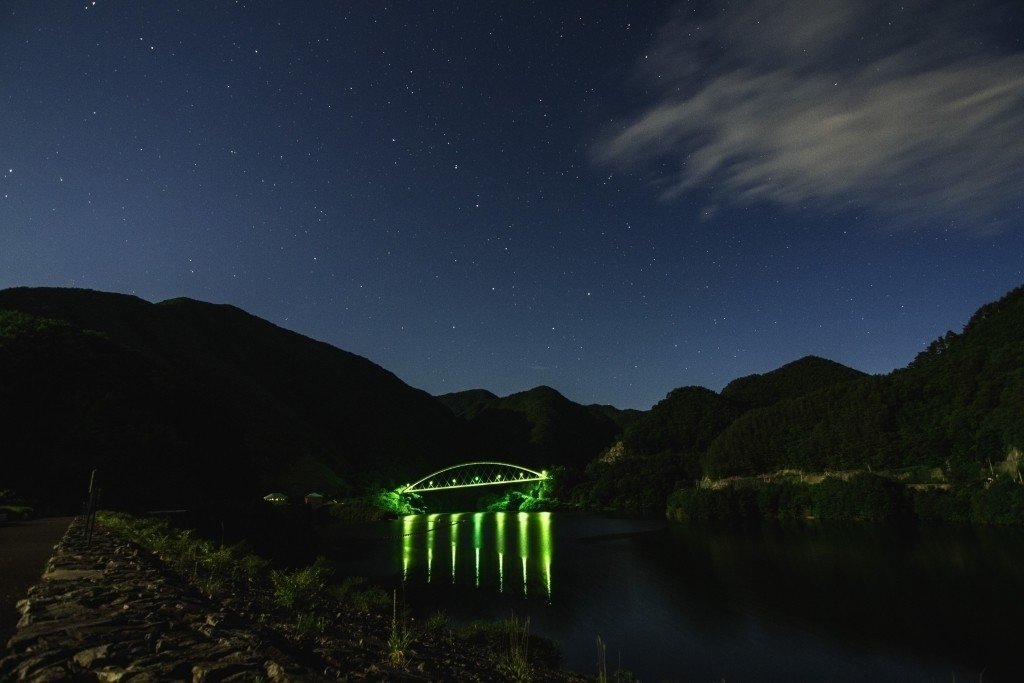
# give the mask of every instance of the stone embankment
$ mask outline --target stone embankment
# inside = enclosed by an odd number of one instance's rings
[[[0,661],[0,680],[59,681],[73,680],[114,681],[243,681],[324,680],[325,662],[293,645],[272,630],[225,610],[193,589],[141,551],[112,535],[98,530],[88,545],[82,519],[74,520],[49,562],[42,578],[17,605],[21,615],[16,634],[10,639],[6,657]]]
[[[388,641],[396,623],[385,615],[341,609],[333,614],[317,637],[297,634],[294,613],[283,611],[257,592],[219,593],[216,599],[205,596],[155,556],[118,535],[99,528],[88,543],[83,520],[75,519],[58,545],[39,583],[29,589],[27,598],[17,602],[21,618],[0,665],[0,681],[194,681],[477,681],[530,680],[540,683],[579,683],[585,679],[557,668],[552,662],[530,661],[528,675],[508,669],[507,660],[491,646],[472,642],[448,629],[413,628],[398,655]]]

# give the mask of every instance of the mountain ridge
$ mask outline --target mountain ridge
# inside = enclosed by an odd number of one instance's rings
[[[365,358],[270,323],[229,304],[212,304],[183,297],[152,303],[130,295],[68,288],[14,288],[0,291],[0,421],[11,463],[1,483],[41,498],[73,499],[92,466],[103,466],[125,504],[196,504],[218,497],[251,497],[256,490],[352,492],[403,482],[411,476],[466,459],[505,458],[534,467],[560,466],[567,474],[558,495],[610,507],[656,507],[666,488],[707,476],[751,475],[782,468],[825,469],[924,466],[969,467],[1024,445],[1024,340],[1024,286],[977,310],[960,333],[949,332],[935,340],[908,365],[885,375],[870,375],[821,357],[806,356],[769,371],[736,378],[718,393],[703,387],[678,387],[646,412],[575,403],[545,384],[502,397],[482,388],[433,397]],[[59,472],[50,483],[40,477]],[[647,489],[638,503],[635,490]]]

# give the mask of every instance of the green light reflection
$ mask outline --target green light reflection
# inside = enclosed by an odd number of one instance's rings
[[[407,581],[413,548],[413,538],[412,540],[413,526],[417,517],[414,515],[408,515],[403,517],[402,521],[403,533],[403,558],[402,562],[403,570],[403,581]]]
[[[517,515],[518,526],[519,546],[519,555],[521,559],[522,567],[523,595],[528,596],[528,573],[527,562],[529,554],[529,546],[528,525],[530,517],[529,513],[521,512]]]
[[[509,580],[521,579],[523,596],[542,597],[551,602],[554,546],[551,513],[472,513],[472,529],[460,530],[460,522],[467,521],[468,513],[410,515],[402,518],[402,577],[404,581],[416,580],[417,573],[429,583],[446,573],[451,583],[494,588],[503,593],[506,589],[505,555],[514,551],[519,561],[513,564],[512,574],[522,572],[516,577],[509,576]],[[463,570],[459,571],[459,557],[471,549],[473,553],[473,574],[470,580],[466,557]],[[435,557],[445,568],[435,577]],[[450,563],[444,555],[450,551]],[[493,526],[488,520],[493,517]]]
[[[495,534],[498,557],[499,592],[504,592],[504,561],[505,539],[505,521],[506,513],[502,512],[495,512]]]
[[[436,512],[427,516],[426,548],[427,550],[427,582],[429,583],[432,579],[432,571],[435,531],[436,521],[439,516]]]
[[[459,525],[459,518],[461,517],[461,513],[453,513],[450,518],[452,523],[451,530],[451,577],[452,583],[455,583],[456,578],[457,552]]]
[[[542,512],[538,514],[539,544],[541,561],[543,568],[543,581],[546,594],[549,602],[551,601],[552,591],[552,566],[553,544],[551,532],[551,512]]]
[[[482,529],[484,513],[478,512],[473,515],[473,542],[475,554],[475,586],[480,587],[480,559],[482,544]]]

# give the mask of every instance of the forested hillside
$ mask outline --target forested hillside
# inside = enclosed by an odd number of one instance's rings
[[[674,488],[693,486],[697,479],[755,475],[788,469],[810,472],[835,471],[894,471],[914,466],[940,468],[948,480],[978,480],[982,469],[1005,459],[1012,449],[1024,449],[1024,288],[1018,288],[994,303],[982,307],[959,334],[950,331],[934,342],[907,367],[884,376],[871,376],[824,359],[806,357],[771,372],[737,379],[718,394],[699,387],[678,388],[626,430],[618,443],[590,466],[571,494],[583,504],[656,511]]]
[[[709,446],[704,462],[706,472],[713,476],[751,474],[788,467],[812,470],[871,468],[878,469],[925,465],[953,467],[958,463],[980,464],[1004,459],[1009,448],[1024,446],[1024,295],[1024,288],[1018,288],[996,303],[984,306],[973,316],[961,334],[949,333],[934,342],[906,368],[885,376],[867,377],[747,412],[735,421]]]
[[[944,481],[978,481],[983,466],[992,471],[1013,450],[1024,446],[1024,287],[979,310],[960,333],[946,332],[904,369],[874,377],[821,358],[805,357],[770,372],[735,379],[720,394],[701,387],[679,387],[647,412],[575,404],[545,385],[502,398],[482,389],[431,398],[366,359],[288,331],[232,307],[178,298],[155,305],[134,297],[74,289],[20,288],[0,291],[0,427],[4,436],[1,487],[66,510],[79,503],[91,469],[101,469],[108,503],[128,506],[183,507],[254,497],[270,490],[343,494],[392,485],[459,461],[500,459],[559,472],[555,494],[584,506],[661,512],[670,493],[706,478],[744,477],[783,470],[893,472],[916,465],[941,470]]]
[[[108,504],[183,507],[254,496],[275,489],[298,495],[313,490],[336,493],[404,480],[418,472],[458,461],[470,450],[462,423],[427,393],[410,388],[392,374],[365,359],[283,329],[233,307],[180,299],[154,304],[129,296],[71,289],[16,289],[0,291],[0,428],[3,434],[3,485],[24,495],[65,509],[82,498],[91,468],[101,469]]]
[[[767,373],[748,376],[733,381],[719,394],[703,387],[683,387],[675,390],[625,429],[619,442],[600,459],[590,464],[582,481],[572,495],[584,504],[653,512],[662,509],[669,493],[680,483],[693,482],[705,475],[705,455],[725,430],[744,414],[759,406],[765,406],[853,381],[866,376],[861,372],[821,358],[805,357]]]
[[[554,464],[581,468],[612,443],[623,427],[637,418],[639,411],[621,411],[609,406],[585,406],[572,402],[550,387],[542,386],[500,398],[485,390],[473,390],[443,395],[438,398],[458,416],[468,421],[475,442],[488,458],[509,458],[520,464],[537,467],[548,467]]]

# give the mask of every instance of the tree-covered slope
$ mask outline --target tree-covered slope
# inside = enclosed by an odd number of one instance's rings
[[[135,297],[74,289],[22,288],[0,291],[0,424],[5,435],[3,485],[64,507],[82,491],[90,468],[102,469],[108,500],[151,506],[192,505],[212,497],[246,498],[273,488],[299,493],[314,488],[344,490],[348,485],[398,481],[460,459],[466,449],[463,426],[437,401],[363,358],[288,331],[234,308],[181,299],[153,305]]]
[[[721,395],[742,410],[771,405],[782,400],[800,397],[833,386],[865,377],[865,373],[848,367],[830,360],[814,356],[806,356],[767,373],[750,375],[733,380],[722,390]]]
[[[445,395],[438,398],[457,415],[468,421],[482,458],[504,458],[526,465],[544,467],[554,464],[582,467],[611,443],[625,425],[633,419],[637,411],[619,411],[608,406],[585,406],[572,402],[550,387],[542,386],[500,398],[484,390],[474,390]]]
[[[703,452],[717,435],[741,412],[740,408],[722,396],[704,387],[691,386],[676,389],[635,422],[625,431],[622,439],[626,453],[634,455],[652,455],[668,451],[689,454]]]
[[[785,467],[819,470],[826,469],[895,468],[917,465],[950,466],[954,463],[982,463],[1004,459],[1009,449],[1024,447],[1024,293],[1024,288],[1017,288],[997,302],[981,307],[959,335],[951,332],[938,339],[908,367],[885,376],[867,377],[805,396],[749,411],[736,420],[712,443],[704,459],[707,472],[713,476],[752,474]]]

